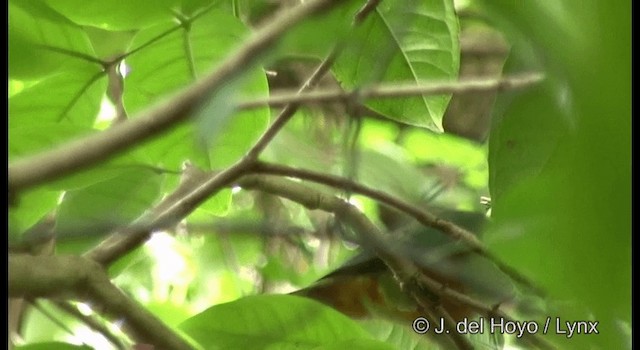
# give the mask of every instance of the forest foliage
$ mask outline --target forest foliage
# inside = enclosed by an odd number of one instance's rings
[[[125,348],[146,343],[159,348],[430,348],[434,344],[411,331],[410,325],[379,318],[357,321],[313,300],[283,294],[309,286],[353,257],[360,246],[379,255],[410,295],[414,279],[420,289],[429,289],[429,279],[412,270],[411,249],[390,250],[395,240],[385,208],[391,207],[445,235],[457,235],[457,242],[491,260],[490,268],[510,277],[528,311],[505,310],[512,318],[544,325],[546,319],[597,322],[599,334],[533,334],[525,339],[454,336],[451,340],[457,347],[514,344],[522,347],[631,348],[631,118],[630,1],[615,2],[566,0],[541,2],[428,0],[414,3],[397,0],[304,1],[182,0],[141,1],[9,0],[9,182],[9,296],[26,298],[29,310],[12,337],[19,349]],[[498,33],[505,47],[491,76],[465,77],[463,34],[474,30]],[[478,236],[468,235],[461,216],[448,216],[452,211],[487,214],[488,222]],[[463,113],[487,116],[468,136],[454,126],[453,119]],[[479,268],[466,273],[478,274],[487,289],[498,285]],[[444,287],[435,292],[444,298],[454,298]]]

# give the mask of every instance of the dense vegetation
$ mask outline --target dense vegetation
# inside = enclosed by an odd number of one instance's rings
[[[230,1],[176,0],[146,1],[9,0],[9,347],[24,349],[129,348],[145,349],[234,348],[500,348],[508,346],[527,348],[631,348],[630,1],[551,1],[545,2],[428,0],[414,3],[397,0]],[[419,335],[411,329],[413,319],[447,320],[450,333]],[[528,334],[489,334],[489,321],[498,319],[525,325]],[[465,319],[488,322],[479,334],[462,334],[452,325]],[[569,336],[571,324],[581,331]]]

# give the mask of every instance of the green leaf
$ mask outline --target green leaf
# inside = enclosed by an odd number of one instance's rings
[[[27,125],[18,122],[14,123],[10,122],[9,129],[9,156],[11,160],[36,153],[45,150],[47,150],[78,137],[90,133],[92,129],[61,123],[43,123]]]
[[[362,1],[347,0],[339,2],[340,4],[321,14],[307,19],[288,31],[276,47],[275,56],[279,58],[307,57],[323,59],[338,42],[345,39],[349,31],[355,15],[362,5]],[[322,31],[317,29],[322,27]]]
[[[452,0],[435,0],[411,3],[396,0],[382,2],[377,8],[356,30],[352,42],[343,52],[332,69],[345,89],[354,89],[380,81],[386,83],[408,83],[423,84],[433,80],[452,80],[457,76],[459,63],[458,23],[455,15]],[[366,102],[367,106],[391,119],[401,122],[427,128],[438,132],[442,131],[442,119],[449,100],[451,96],[432,96],[428,97],[416,97],[388,100],[373,100]]]
[[[179,328],[208,349],[243,348],[268,348],[272,347],[283,348],[313,348],[323,345],[347,341],[356,341],[372,338],[352,320],[332,309],[317,302],[304,298],[286,295],[257,295],[243,298],[234,302],[214,306],[184,322]]]
[[[88,2],[80,0],[45,0],[47,4],[74,22],[81,25],[88,25],[104,29],[113,30],[122,30],[139,29],[153,24],[159,21],[170,18],[172,14],[171,9],[180,2],[176,0],[145,1],[143,0],[121,2],[117,0],[95,1]]]
[[[574,337],[557,336],[553,338],[563,348],[630,348],[631,290],[631,98],[630,0],[608,4],[606,12],[601,10],[599,1],[566,1],[517,4],[507,1],[487,1],[485,5],[503,25],[516,43],[528,41],[544,60],[543,68],[548,80],[546,87],[555,87],[550,93],[542,94],[542,87],[517,101],[505,114],[518,119],[503,122],[512,124],[499,129],[497,148],[490,148],[490,166],[495,168],[492,183],[498,197],[492,204],[495,226],[487,233],[491,246],[504,261],[527,273],[548,290],[550,297],[561,301],[565,307],[551,309],[562,320],[597,320],[599,335]],[[498,171],[512,172],[506,159],[511,159],[522,167],[527,176],[499,176]],[[500,140],[509,140],[510,135],[523,142],[514,144],[521,150],[508,150],[508,141],[500,148]],[[566,120],[571,122],[570,132],[558,135]],[[529,157],[531,162],[519,161],[517,157]],[[534,133],[525,132],[525,128],[535,128]],[[521,56],[530,56],[528,52],[519,51]]]
[[[10,1],[9,6],[9,76],[14,79],[37,79],[62,69],[73,69],[84,61],[79,55],[92,55],[92,48],[82,28],[72,23],[48,7],[42,1]],[[60,52],[55,50],[63,50],[67,53]]]
[[[106,82],[100,79],[104,76],[101,65],[94,61],[93,50],[84,30],[58,14],[39,1],[20,2],[16,1],[10,3],[9,37],[10,43],[9,67],[11,79],[25,81],[24,87],[19,93],[12,95],[9,100],[10,124],[36,125],[46,122],[58,122],[62,121],[85,125],[91,125],[97,115]]]
[[[408,323],[405,325],[396,323],[382,319],[370,319],[368,320],[363,320],[359,323],[377,339],[391,345],[394,345],[396,349],[418,350],[420,349],[429,350],[438,347],[424,335],[418,334],[410,328]]]
[[[106,61],[110,61],[126,52],[136,32],[132,30],[126,31],[112,31],[90,26],[85,26],[84,29],[88,37],[97,56],[98,57]]]
[[[353,340],[344,340],[326,344],[313,348],[317,350],[328,350],[333,349],[338,350],[342,349],[365,350],[384,350],[397,349],[389,344],[371,339],[355,339]]]
[[[60,342],[44,342],[40,343],[37,343],[25,345],[17,346],[13,349],[20,350],[80,350],[82,349],[89,350],[93,349],[90,346],[82,345],[83,346]]]
[[[81,189],[66,192],[58,211],[58,217],[56,225],[56,230],[60,236],[72,237],[80,235],[100,235],[120,225],[128,223],[143,213],[158,197],[162,177],[150,170],[144,169],[135,169],[133,170],[125,170],[115,177],[102,181]]]
[[[239,20],[224,11],[212,9],[199,17],[187,20],[183,26],[177,26],[172,22],[157,25],[139,32],[131,47],[145,47],[125,60],[130,72],[125,81],[124,101],[129,111],[135,112],[174,91],[187,85],[212,68],[248,36],[249,32]],[[226,90],[230,95],[223,99],[216,98],[222,91],[215,92],[196,120],[195,126],[185,126],[176,129],[165,136],[146,145],[155,162],[175,170],[183,161],[188,159],[204,169],[208,169],[230,165],[242,155],[267,126],[270,111],[266,108],[239,113],[231,113],[235,108],[229,101],[243,98],[264,96],[269,92],[265,75],[259,67],[248,67],[240,82],[238,90]],[[200,143],[193,141],[193,131],[199,131]],[[172,156],[161,155],[164,151],[171,151]]]
[[[53,210],[56,206],[60,193],[59,191],[52,191],[45,189],[39,188],[21,194],[19,200],[17,207],[10,207],[9,214],[9,236],[10,240],[18,239],[20,234],[35,224],[45,215]]]
[[[66,71],[52,75],[23,90],[9,99],[9,125],[29,126],[40,125],[44,123],[57,123],[61,122],[85,126],[92,126],[98,114],[102,97],[106,88],[106,80],[102,79],[104,75],[98,66],[81,63],[72,72]]]

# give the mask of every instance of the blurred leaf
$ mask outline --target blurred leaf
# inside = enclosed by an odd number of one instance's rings
[[[63,72],[54,74],[23,90],[9,99],[9,125],[29,126],[40,125],[44,123],[70,123],[89,127],[93,124],[100,108],[101,99],[106,87],[106,80],[102,78],[101,67],[80,62],[71,72]]]
[[[11,123],[9,129],[9,156],[14,159],[18,157],[29,155],[46,150],[50,149],[65,142],[70,141],[80,136],[84,136],[92,131],[90,128],[60,123],[40,123],[29,125],[22,125],[22,123]]]
[[[72,237],[78,235],[99,235],[116,227],[128,223],[143,213],[158,197],[162,177],[149,170],[127,170],[112,178],[102,181],[81,189],[66,192],[58,211],[57,225],[56,229],[59,236],[65,236]]]
[[[340,343],[350,340],[356,342],[362,339],[372,339],[369,335],[352,320],[332,309],[317,302],[304,298],[286,295],[262,295],[242,298],[234,302],[214,306],[180,324],[179,328],[208,349],[226,348],[264,348],[268,347],[289,348],[303,347],[309,348]]]
[[[47,4],[74,22],[81,25],[87,25],[110,30],[126,30],[143,28],[159,21],[170,18],[172,7],[180,1],[174,0],[148,1],[141,0],[124,2],[116,0],[110,0],[90,2],[79,0],[45,0]]]
[[[39,188],[21,194],[18,205],[10,208],[8,216],[9,226],[9,240],[12,241],[19,238],[19,235],[34,225],[48,213],[50,213],[56,206],[60,192]]]
[[[135,34],[135,31],[131,30],[127,31],[112,31],[90,26],[85,26],[84,29],[88,37],[97,56],[98,57],[106,61],[110,61],[114,58],[127,52],[130,45]]]
[[[422,84],[434,80],[452,80],[458,75],[459,59],[458,24],[451,0],[432,0],[424,2],[407,2],[396,0],[381,2],[376,9],[356,30],[354,36],[332,69],[345,89],[355,89],[380,81],[387,83],[396,82]],[[391,119],[401,122],[427,128],[437,132],[442,132],[442,118],[451,96],[431,96],[429,97],[416,97],[388,100],[368,100],[367,106]]]
[[[42,343],[37,343],[19,346],[15,346],[14,349],[19,350],[77,350],[82,349],[89,350],[93,349],[89,346],[83,345],[75,345],[67,343],[59,342],[44,342]]]
[[[385,342],[391,345],[394,345],[396,349],[419,350],[419,349],[428,350],[436,349],[437,347],[433,342],[429,341],[429,338],[423,335],[418,334],[410,328],[410,323],[405,325],[381,319],[360,320],[360,324],[367,330],[377,339]]]
[[[67,53],[54,52],[51,48],[59,49],[85,55],[92,56],[92,49],[82,28],[72,23],[48,7],[41,1],[9,1],[9,76],[15,79],[35,79],[63,69],[67,70],[72,69],[83,63],[84,59],[72,56]]]
[[[311,57],[319,59],[323,59],[337,43],[346,38],[355,14],[362,5],[362,1],[346,0],[328,11],[308,19],[297,25],[289,31],[277,45],[276,54],[279,58],[304,57]],[[317,28],[322,28],[321,32]]]
[[[502,25],[515,43],[531,42],[549,79],[545,85],[514,100],[513,109],[506,109],[504,123],[511,123],[497,132],[498,143],[492,143],[490,162],[492,168],[492,189],[498,196],[492,204],[495,225],[490,232],[492,246],[504,259],[529,274],[547,288],[554,299],[562,301],[564,308],[552,308],[564,320],[598,320],[598,336],[581,335],[570,339],[560,335],[552,338],[564,348],[630,348],[629,338],[631,295],[631,245],[630,86],[630,1],[607,3],[605,11],[597,1],[567,1],[517,4],[506,1],[486,2],[485,6]],[[515,59],[530,66],[531,52],[521,51]],[[514,149],[509,150],[509,140],[512,134],[515,140]],[[510,169],[509,164],[519,164],[523,169]],[[566,121],[570,122],[567,133],[564,125]],[[502,178],[498,171],[506,172]]]
[[[436,134],[415,129],[409,131],[404,135],[402,143],[410,154],[420,163],[446,165],[458,168],[469,177],[465,179],[476,187],[486,187],[488,183],[488,170],[485,147],[454,135],[446,134]]]
[[[164,322],[170,327],[174,327],[181,323],[192,315],[187,306],[183,304],[182,305],[178,305],[174,303],[166,302],[161,302],[153,301],[144,305],[152,313],[159,318]]]
[[[342,349],[365,350],[384,350],[397,349],[389,344],[371,339],[353,339],[349,340],[344,340],[326,344],[312,348],[318,350],[326,350],[333,349],[338,350]]]
[[[434,185],[434,181],[429,181],[421,174],[419,170],[410,164],[405,157],[404,150],[398,147],[389,148],[379,147],[379,151],[365,150],[360,154],[358,174],[359,180],[370,187],[402,198],[408,202],[419,202],[427,191]]]

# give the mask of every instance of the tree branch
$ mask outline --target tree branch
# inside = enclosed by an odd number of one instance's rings
[[[306,18],[339,3],[337,0],[312,0],[286,11],[258,31],[233,53],[227,56],[212,73],[184,90],[141,113],[138,117],[119,124],[97,134],[93,134],[30,157],[16,161],[10,166],[8,180],[10,191],[14,197],[17,192],[60,177],[109,159],[117,154],[138,144],[142,141],[158,135],[183,121],[208,97],[225,83],[243,71],[250,65],[291,27]]]
[[[78,310],[79,309],[67,301],[61,301],[53,300],[53,304],[61,310],[70,315],[93,330],[99,333],[105,337],[115,348],[120,349],[125,349],[127,348],[121,339],[120,339],[115,335],[102,323],[93,317],[85,315]]]
[[[177,349],[194,349],[191,345],[144,308],[132,300],[119,289],[113,285],[100,265],[88,259],[75,256],[36,256],[17,254],[10,254],[8,266],[9,274],[9,295],[13,297],[23,296],[29,298],[59,298],[83,300],[88,300],[104,308],[105,314],[118,319],[124,318],[125,324],[134,338],[143,343],[154,344],[160,348]]]
[[[525,88],[541,82],[544,78],[542,74],[530,73],[495,79],[470,79],[453,82],[430,82],[425,84],[381,85],[350,91],[346,91],[341,89],[321,90],[303,93],[299,92],[282,92],[263,99],[259,99],[242,102],[238,105],[238,109],[253,109],[268,106],[275,107],[290,104],[301,104],[337,102],[346,103],[356,100],[363,100],[375,98],[400,98],[414,96],[419,96],[468,93],[479,92],[512,90]]]
[[[349,179],[343,177],[320,173],[309,170],[262,162],[258,162],[251,168],[251,172],[298,178],[323,184],[334,188],[343,189],[347,188],[351,191],[368,197],[377,201],[382,204],[398,210],[410,216],[423,225],[436,229],[449,236],[455,241],[462,241],[474,252],[492,261],[502,271],[517,282],[539,295],[544,295],[544,291],[527,278],[492,254],[477,237],[475,234],[449,221],[440,218],[426,210],[417,207],[387,193],[371,188]]]
[[[306,91],[314,87],[324,76],[329,71],[344,48],[344,41],[335,45],[327,57],[321,63],[307,80],[298,90],[296,93],[292,94],[292,99],[288,101],[283,99],[277,104],[266,103],[271,106],[285,106],[276,119],[268,129],[248,152],[245,158],[255,160],[275,136],[291,118],[299,108],[299,103],[294,100],[303,96]],[[379,4],[380,0],[369,0],[363,6],[355,15],[352,26],[352,30],[360,24]],[[258,101],[257,104],[248,103],[237,106],[238,109],[248,109],[265,106]]]

